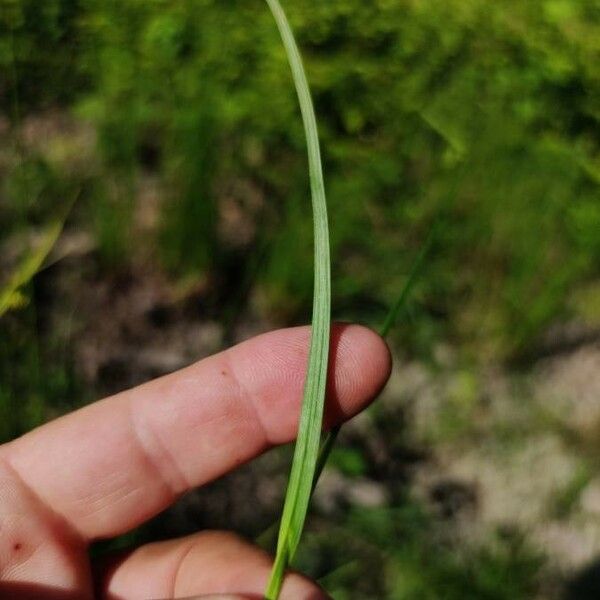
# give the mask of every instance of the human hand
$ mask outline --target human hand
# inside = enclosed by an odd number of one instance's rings
[[[182,493],[213,480],[272,447],[295,439],[307,359],[309,327],[278,330],[255,338],[177,372],[96,403],[58,419],[0,447],[0,597],[18,600],[85,600],[96,598],[115,600],[189,597],[194,595],[238,594],[245,598],[261,598],[272,564],[264,552],[228,532],[204,532],[190,537],[142,546],[101,566],[90,564],[88,548],[92,540],[112,537],[131,530],[172,504]],[[329,386],[325,419],[326,427],[347,419],[365,407],[379,392],[389,376],[390,356],[385,344],[376,334],[359,326],[337,325],[332,330]],[[286,578],[281,597],[298,600],[315,600],[326,597],[316,584],[292,572]]]

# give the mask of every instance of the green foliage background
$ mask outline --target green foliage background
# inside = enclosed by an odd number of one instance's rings
[[[405,352],[426,355],[437,341],[448,341],[476,360],[515,359],[530,351],[546,328],[556,320],[576,318],[598,323],[600,261],[600,6],[596,0],[371,0],[292,1],[285,3],[304,55],[320,125],[332,225],[334,316],[378,324],[397,294],[432,225],[438,223],[438,234],[409,309],[395,335]],[[107,273],[121,268],[135,251],[131,225],[141,181],[150,173],[160,181],[164,194],[158,232],[145,244],[175,280],[203,277],[213,282],[224,314],[239,309],[239,299],[222,273],[245,274],[263,315],[282,324],[306,320],[310,308],[312,273],[311,228],[303,133],[286,59],[270,15],[259,0],[0,0],[0,109],[9,126],[0,183],[0,235],[4,240],[19,230],[48,222],[74,189],[83,197],[75,219],[93,227]],[[34,344],[35,309],[32,305],[1,323],[0,398],[22,397],[18,415],[8,409],[1,430],[5,439],[46,418],[48,398],[73,397],[75,384],[67,372],[39,358],[54,351]],[[97,133],[94,168],[73,171],[51,157],[24,151],[19,143],[18,128],[28,116],[58,109],[92,124]],[[223,198],[238,199],[251,230],[249,236],[223,236],[219,224]],[[249,207],[244,193],[249,189],[261,201]],[[428,591],[393,597],[440,597]],[[503,595],[476,596],[520,598],[512,588]]]
[[[599,160],[599,10],[595,1],[552,0],[529,2],[354,2],[341,0],[319,5],[302,0],[287,7],[306,57],[320,122],[331,201],[337,314],[361,317],[367,308],[379,314],[391,301],[432,222],[438,217],[444,225],[416,306],[418,326],[404,332],[418,348],[443,334],[507,355],[522,350],[554,318],[569,310],[569,291],[597,274],[600,249]],[[2,85],[6,112],[18,102],[23,112],[62,102],[97,125],[104,171],[96,191],[96,223],[107,254],[117,261],[126,255],[126,221],[144,153],[152,153],[155,168],[170,190],[160,242],[165,263],[177,273],[218,268],[228,253],[216,232],[218,195],[233,181],[248,180],[264,194],[266,203],[252,247],[267,239],[271,252],[258,278],[270,308],[289,320],[305,314],[310,298],[309,218],[302,132],[283,52],[267,11],[257,2],[214,2],[194,0],[109,2],[89,0],[36,2],[3,0],[0,60],[7,78]]]
[[[333,224],[333,252],[338,312],[353,316],[357,306],[380,308],[390,303],[434,218],[441,218],[444,229],[422,291],[417,343],[445,334],[479,342],[503,353],[518,351],[567,306],[568,289],[597,270],[599,252],[598,155],[598,7],[591,3],[553,1],[528,3],[438,2],[334,2],[321,6],[299,2],[288,7],[307,61],[321,127]],[[166,254],[170,265],[180,269],[218,268],[219,242],[214,235],[215,185],[243,176],[266,192],[272,213],[265,228],[270,236],[271,254],[259,277],[271,308],[292,319],[310,301],[309,219],[302,133],[283,54],[268,14],[250,2],[102,3],[88,5],[84,24],[89,74],[98,77],[93,90],[82,99],[88,114],[100,127],[102,151],[109,167],[130,177],[140,145],[148,138],[160,147],[160,174],[174,183],[175,196],[166,221]]]

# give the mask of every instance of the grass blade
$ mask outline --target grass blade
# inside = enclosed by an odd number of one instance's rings
[[[405,306],[411,291],[420,274],[426,258],[430,252],[437,229],[437,222],[435,222],[431,228],[424,243],[417,256],[401,292],[397,300],[388,313],[383,325],[380,330],[380,335],[385,338],[396,323],[400,313]]]
[[[39,245],[25,256],[10,277],[4,286],[0,288],[0,317],[13,308],[17,308],[23,304],[24,300],[21,290],[40,270],[58,239],[63,229],[64,224],[71,209],[73,202],[69,202],[66,208],[61,215],[46,226]]]
[[[431,249],[435,236],[437,228],[437,222],[434,222],[421,249],[412,266],[406,281],[396,301],[389,311],[383,324],[379,332],[384,339],[396,323],[401,312],[405,307],[411,291],[419,276],[425,263],[425,260]],[[318,482],[339,434],[342,425],[339,425],[332,428],[326,435],[320,449],[317,461],[312,488],[312,492],[317,487]]]
[[[307,373],[298,434],[280,527],[275,561],[265,595],[268,600],[276,600],[280,592],[286,568],[293,558],[299,543],[309,504],[319,450],[326,385],[330,332],[331,293],[329,237],[327,210],[316,119],[309,88],[299,51],[285,14],[278,0],[266,0],[278,27],[290,65],[300,106],[307,143],[314,230],[314,290],[311,338]]]

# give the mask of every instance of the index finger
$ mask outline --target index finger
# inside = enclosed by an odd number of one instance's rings
[[[183,492],[218,477],[274,445],[291,441],[296,435],[308,351],[309,327],[275,331],[262,335],[172,374],[89,406],[41,427],[4,447],[2,455],[30,488],[54,511],[60,514],[86,539],[113,536],[135,527],[167,507]],[[351,325],[337,325],[332,332],[326,422],[331,424],[345,419],[360,411],[379,391],[387,379],[390,368],[389,352],[381,338],[367,328]]]

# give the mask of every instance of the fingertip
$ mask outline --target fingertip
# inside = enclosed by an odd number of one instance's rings
[[[310,342],[310,326],[273,331],[243,343],[229,350],[229,363],[234,369],[235,379],[253,404],[254,410],[270,445],[289,442],[296,435],[305,382]],[[391,367],[391,356],[387,345],[379,335],[367,327],[345,323],[334,323],[331,329],[326,405],[324,428],[349,419],[370,404],[377,396],[389,378]]]
[[[292,572],[286,575],[280,596],[280,600],[330,600],[330,596],[323,591],[318,585],[302,575]]]
[[[332,329],[329,372],[327,425],[331,425],[354,416],[372,402],[380,393],[389,379],[392,366],[392,357],[388,346],[381,336],[369,328],[360,325],[336,323]]]

